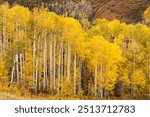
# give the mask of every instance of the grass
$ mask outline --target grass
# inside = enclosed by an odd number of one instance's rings
[[[129,97],[117,97],[103,98],[97,97],[87,96],[83,96],[82,98],[76,97],[78,96],[70,97],[65,97],[55,96],[51,96],[48,94],[31,95],[29,96],[16,96],[16,95],[4,92],[0,92],[0,100],[146,100],[146,98],[142,97],[144,98],[137,98],[139,99],[134,98],[136,99]]]

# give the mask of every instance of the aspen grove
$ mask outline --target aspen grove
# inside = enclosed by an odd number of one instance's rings
[[[30,10],[25,7],[17,5],[10,7],[8,3],[0,4],[0,92],[7,92],[18,95],[34,95],[45,94],[58,97],[73,97],[80,98],[89,97],[101,99],[121,97],[124,99],[150,99],[150,26],[149,28],[150,20],[150,8],[145,11],[144,14],[145,22],[136,24],[127,24],[116,19],[111,21],[104,19],[98,19],[88,23],[82,22],[72,17],[68,17],[64,15],[58,15],[54,12],[50,12],[47,8],[43,6]]]

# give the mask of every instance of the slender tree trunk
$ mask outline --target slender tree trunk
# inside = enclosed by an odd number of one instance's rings
[[[35,93],[37,96],[38,92],[38,60],[39,58],[37,56],[35,63],[36,61],[36,65],[35,76]]]
[[[13,86],[14,77],[15,67],[15,58],[14,61],[13,66],[11,74],[11,79],[10,86]]]
[[[42,86],[42,78],[41,80],[42,76],[42,72],[41,74],[43,66],[43,53],[40,51],[39,65],[39,81],[38,86],[39,84],[38,89],[41,90]],[[43,50],[42,43],[41,41],[40,46],[40,50]]]
[[[54,52],[54,57],[53,55],[54,58],[53,59],[54,61],[53,66],[54,64],[53,69],[53,79],[54,91],[56,88],[56,35],[54,35],[54,50],[53,48]]]
[[[21,85],[25,85],[23,83],[23,77],[22,76],[23,72],[22,68],[23,64],[22,59],[22,54],[20,54],[20,73]]]
[[[47,90],[47,85],[46,87],[47,83],[47,48],[46,35],[46,31],[44,31],[44,79],[43,86],[43,90]]]
[[[59,49],[59,53],[58,64],[58,93],[59,95],[60,87],[60,83],[61,77],[60,73],[61,63],[61,51],[62,49],[60,45]]]
[[[52,32],[50,32],[50,88],[52,88],[52,83],[53,85],[52,81],[53,83],[53,72],[52,59],[53,54],[52,53]]]
[[[16,54],[16,69],[17,81],[18,85],[19,83],[19,71],[18,58],[18,54]]]
[[[79,92],[81,88],[81,84],[82,72],[82,60],[80,60],[79,65],[79,71],[80,69],[79,76],[78,89]]]
[[[61,48],[61,81],[63,84],[64,72],[64,52],[63,43],[62,41]]]
[[[97,72],[98,70],[97,65],[95,65],[95,96],[97,96]]]
[[[66,79],[67,75],[67,60],[68,48],[67,46],[69,45],[65,44],[64,55],[64,76]]]
[[[75,46],[74,59],[74,95],[76,95],[76,48]]]
[[[35,63],[36,64],[35,69],[35,93],[37,96],[38,92],[38,86],[39,80],[38,82],[39,78],[39,68],[40,60],[39,62],[40,57],[39,59],[39,55],[40,41],[40,37],[37,43],[38,43],[37,47],[38,45],[37,50],[37,55]]]
[[[69,42],[68,44],[68,55],[67,68],[67,75],[68,81],[70,78],[70,67],[71,55],[71,46]]]
[[[22,74],[24,74],[24,69],[23,68],[25,61],[25,53],[23,53],[22,56]],[[22,75],[23,83],[24,86],[25,84],[25,76]]]
[[[35,80],[36,82],[35,73],[35,68],[36,64],[35,66],[36,62],[35,63],[36,59],[36,31],[34,27],[34,34],[33,47],[33,79],[34,77],[33,82],[33,87],[35,87]]]
[[[102,80],[103,74],[103,64],[101,62],[101,68],[100,72],[101,78]],[[102,99],[103,97],[103,87],[101,85],[100,89],[100,93]],[[102,83],[101,82],[101,84],[102,84]]]

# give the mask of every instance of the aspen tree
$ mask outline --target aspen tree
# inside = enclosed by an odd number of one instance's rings
[[[2,39],[1,42],[2,40],[2,48],[4,53],[2,54],[5,54],[6,49],[8,42],[7,44],[6,34],[6,30],[7,26],[6,28],[7,22],[7,14],[9,6],[9,4],[7,3],[3,3],[5,4],[0,5],[0,20],[1,20],[0,24],[2,24],[1,27],[1,32],[0,30]]]
[[[91,57],[89,57],[90,61],[90,63],[94,68],[95,84],[94,82],[95,88],[95,95],[96,97],[99,89],[100,87],[101,91],[101,97],[103,97],[102,93],[103,91],[102,89],[106,89],[104,91],[109,91],[111,92],[114,88],[115,83],[116,79],[116,73],[117,65],[122,59],[121,53],[118,47],[117,46],[110,43],[102,37],[96,36],[94,37],[93,37],[91,42],[90,42],[88,47],[91,51]],[[101,69],[105,69],[106,72],[102,72],[104,71]],[[110,47],[109,48],[109,49],[106,48]],[[100,68],[100,69],[97,68],[101,67]],[[111,68],[113,67],[114,69]],[[105,93],[107,92],[103,92]],[[96,46],[93,46],[94,45]]]
[[[8,25],[11,24],[10,29],[8,29],[8,33],[9,31],[11,36],[12,35],[10,38],[13,40],[13,44],[15,45],[15,52],[16,50],[14,57],[15,57],[14,61],[15,60],[16,71],[17,81],[19,85],[20,82],[20,72],[22,73],[19,68],[21,67],[20,64],[21,66],[19,59],[19,53],[23,53],[22,52],[24,48],[20,48],[21,45],[24,45],[23,39],[26,39],[26,35],[24,31],[25,29],[26,31],[27,24],[29,20],[30,15],[30,11],[26,8],[18,6],[14,6],[14,7],[8,10],[8,21],[7,19]],[[14,72],[14,65],[12,68],[12,72]],[[14,73],[12,73],[12,79],[13,81],[13,77]],[[20,46],[19,44],[20,42]]]
[[[146,11],[145,9],[144,16],[145,20],[147,25],[149,26],[150,20],[150,6]],[[148,70],[149,68],[148,72],[149,86],[149,100],[150,98],[150,49],[148,48],[148,54],[149,52],[148,56],[149,54],[148,61],[148,67],[149,65]],[[149,46],[149,42],[148,40],[147,47],[150,47]]]

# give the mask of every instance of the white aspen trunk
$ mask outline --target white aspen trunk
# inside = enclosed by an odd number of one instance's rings
[[[97,96],[97,65],[95,65],[95,96]]]
[[[102,77],[103,73],[103,64],[101,62],[101,68],[100,72],[101,78],[102,80],[103,75]],[[102,99],[103,97],[103,87],[101,85],[100,90],[100,95]],[[101,82],[101,84],[102,84],[102,83]]]
[[[40,59],[38,54],[39,54],[40,43],[39,45],[40,38],[39,38],[37,51],[37,55],[35,63],[36,64],[35,69],[35,93],[37,96],[38,92],[38,84],[39,80],[38,82],[39,76],[39,63],[40,65],[39,60]]]
[[[38,65],[38,78],[37,89],[40,90],[41,90],[41,80],[40,82],[41,78],[41,59],[40,52],[39,52]],[[39,48],[40,50],[40,46],[39,44]],[[38,92],[38,91],[37,90],[37,92]]]
[[[54,58],[53,59],[54,61],[53,66],[54,64],[53,69],[53,79],[54,91],[56,88],[56,75],[55,77],[56,73],[56,35],[54,35],[54,50],[53,48],[54,52],[54,57],[53,55]]]
[[[44,33],[44,80],[43,87],[44,89],[42,90],[47,90],[47,85],[46,87],[47,81],[47,47],[46,43],[47,45],[46,38],[46,30]]]
[[[52,83],[53,85],[52,81],[53,83],[53,70],[52,61],[53,63],[52,58],[53,54],[52,53],[52,32],[50,32],[50,88],[52,88]]]
[[[62,37],[61,50],[61,81],[63,84],[64,78],[64,62],[65,64],[64,59],[64,55],[65,57],[64,52],[65,52],[64,49],[64,34],[63,32]]]
[[[103,97],[103,92],[104,94],[103,89],[102,87],[100,90],[101,95],[100,93],[101,97],[102,99]]]
[[[69,42],[68,44],[68,55],[67,59],[68,57],[67,66],[67,77],[69,81],[70,79],[70,67],[71,55],[71,46]]]
[[[61,82],[63,83],[64,73],[64,52],[63,43],[62,41],[61,48],[61,78],[62,78]]]
[[[61,63],[61,50],[62,50],[60,45],[59,52],[58,65],[58,93],[59,95],[60,85],[60,78],[61,80],[60,76],[61,77],[60,73]]]
[[[19,72],[18,59],[18,50],[15,56],[15,60],[16,62],[15,61],[16,65],[15,64],[16,67],[16,75],[18,85],[19,83]],[[16,27],[15,28],[16,30],[15,35],[17,41],[18,39],[18,31],[19,33],[18,29],[18,25],[16,21]]]
[[[78,89],[79,92],[81,88],[81,84],[82,72],[82,60],[80,60],[79,65],[79,71],[80,69],[79,76]]]
[[[39,77],[39,85],[38,89],[42,90],[41,89],[42,85],[41,76],[41,72],[43,65],[43,53],[41,51],[39,61],[39,70],[40,68]],[[44,49],[43,48],[42,45],[42,41],[40,44],[40,50]]]
[[[35,93],[37,96],[38,92],[38,56],[36,59],[36,64],[35,77]]]
[[[14,64],[12,69],[11,76],[10,86],[13,86],[14,77],[15,65],[15,58],[14,60]]]
[[[36,58],[36,31],[34,27],[34,34],[33,47],[33,79],[34,77],[33,82],[33,87],[35,87],[35,79],[36,81],[35,76],[35,66],[36,62],[35,64]]]
[[[47,39],[46,41],[46,52],[45,50],[46,54],[45,52],[46,56],[46,61],[45,59],[46,63],[46,69],[45,67],[46,73],[46,90],[48,90],[48,84],[49,84],[48,80],[49,82],[48,77],[48,67],[47,63],[48,65],[47,58],[48,60],[47,53]],[[47,34],[45,31],[45,39],[47,35]]]
[[[23,80],[22,73],[23,75],[22,65],[23,67],[22,58],[22,54],[20,54],[20,73],[21,85],[23,85]]]
[[[19,83],[19,71],[18,58],[18,54],[16,54],[16,69],[17,81],[18,85]]]
[[[76,48],[75,46],[74,59],[74,95],[76,95]]]
[[[24,74],[24,69],[23,68],[25,61],[25,54],[26,53],[22,54],[22,74]],[[22,75],[23,81],[24,86],[25,84],[25,76]]]

